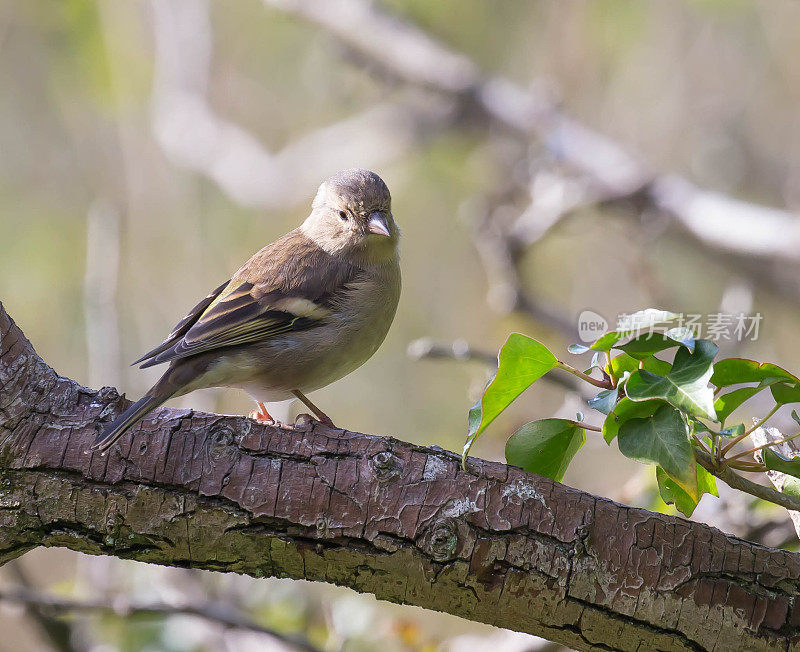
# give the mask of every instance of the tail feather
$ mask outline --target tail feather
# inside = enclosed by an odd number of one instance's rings
[[[97,437],[91,449],[97,451],[104,451],[111,447],[126,431],[137,423],[147,414],[165,402],[173,396],[183,394],[191,383],[204,373],[213,358],[199,356],[172,364],[153,387],[139,400],[122,413],[104,432]]]
[[[91,448],[94,451],[104,451],[111,447],[127,430],[137,423],[148,413],[164,402],[169,397],[159,398],[149,395],[145,395],[144,397],[137,401],[126,410],[103,432],[97,437]]]

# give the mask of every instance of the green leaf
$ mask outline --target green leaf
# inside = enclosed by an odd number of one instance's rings
[[[626,456],[637,461],[659,465],[690,496],[695,500],[699,500],[696,466],[690,441],[688,425],[679,411],[668,405],[662,405],[651,417],[629,419],[619,428],[618,439],[619,450]]]
[[[619,387],[613,389],[600,391],[597,395],[589,399],[588,402],[589,406],[602,413],[608,415],[614,408],[618,399],[619,393]]]
[[[682,411],[695,416],[717,420],[714,405],[713,391],[708,383],[713,371],[713,359],[718,350],[718,346],[707,340],[700,339],[696,341],[695,349],[693,353],[682,347],[677,352],[670,372],[663,376],[641,369],[631,374],[625,386],[627,396],[635,401],[647,400],[657,398],[665,400]]]
[[[797,413],[796,410],[793,410],[791,414],[792,419],[799,424],[800,424],[800,417]]]
[[[626,371],[632,373],[639,369],[640,361],[626,353],[623,353],[619,355],[611,358],[611,368],[610,370],[615,378],[621,378]],[[648,357],[643,362],[643,368],[660,375],[666,375],[672,367],[669,363],[654,357]]]
[[[693,498],[659,466],[656,466],[656,475],[660,494],[665,503],[674,504],[677,509],[687,517],[691,516],[699,501]],[[696,467],[697,473],[698,494],[701,499],[704,492],[718,497],[715,478],[705,469],[699,465]]]
[[[727,358],[717,362],[710,382],[718,387],[723,387],[743,383],[758,383],[771,378],[779,378],[787,380],[793,383],[800,384],[800,379],[784,369],[771,363],[764,363],[742,358]]]
[[[546,476],[557,481],[561,481],[570,461],[585,442],[585,430],[572,420],[550,418],[532,422],[524,425],[511,436],[507,442],[505,450],[506,458],[509,464],[521,467],[527,471]]]
[[[653,415],[659,407],[666,405],[663,401],[659,400],[636,402],[630,400],[629,398],[623,397],[609,414],[605,420],[602,427],[602,435],[609,445],[617,435],[620,427],[629,419],[647,417]]]
[[[637,359],[644,359],[666,349],[678,346],[678,342],[659,333],[652,333],[639,336],[622,345],[614,347]]]
[[[690,352],[694,352],[695,342],[695,334],[692,329],[684,326],[678,326],[667,330],[664,334],[666,337],[686,347]]]
[[[540,342],[521,334],[511,334],[500,351],[498,357],[498,369],[495,376],[488,384],[480,400],[469,410],[469,429],[462,456],[462,464],[464,464],[469,451],[477,438],[496,417],[527,388],[546,373],[555,367],[558,361],[554,355]]]
[[[765,448],[762,452],[764,463],[767,469],[778,471],[796,478],[800,478],[800,457],[796,456],[791,459],[769,448]]]
[[[800,402],[800,385],[777,383],[771,386],[771,392],[776,403],[780,405]]]
[[[758,384],[758,386],[744,387],[733,390],[725,394],[719,396],[714,403],[714,407],[719,421],[723,424],[733,411],[750,398],[764,389],[767,385]],[[771,382],[777,382],[776,378]]]
[[[616,331],[612,331],[605,334],[596,340],[589,348],[596,351],[610,351],[611,349],[624,335]]]

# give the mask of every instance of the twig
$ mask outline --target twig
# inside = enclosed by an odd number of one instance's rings
[[[613,389],[610,382],[596,379],[561,361],[557,361],[556,368],[563,370],[590,384],[602,389]]]
[[[82,652],[83,648],[76,646],[73,640],[73,629],[71,625],[49,615],[40,605],[33,603],[25,603],[27,614],[35,621],[54,649],[60,652]],[[15,560],[15,562],[8,565],[8,569],[22,586],[22,590],[33,591],[29,588],[31,583],[19,560]]]
[[[659,211],[705,247],[714,251],[765,261],[800,261],[800,221],[796,214],[751,203],[700,188],[680,176],[669,174],[657,175],[637,156],[613,140],[575,121],[559,108],[553,98],[539,89],[528,90],[505,79],[486,75],[469,57],[450,49],[410,22],[388,15],[378,4],[359,0],[344,0],[334,3],[323,0],[263,0],[267,5],[300,16],[324,29],[357,55],[358,60],[383,77],[400,80],[412,86],[434,90],[455,100],[459,106],[458,114],[464,124],[474,124],[476,118],[527,140],[538,138],[553,158],[569,166],[585,184],[583,199],[570,195],[562,200],[562,209],[550,209],[549,228],[582,201],[628,202],[633,200],[640,207]],[[787,283],[777,283],[781,276],[774,274],[768,279],[786,293]],[[361,38],[362,33],[369,33],[372,38]],[[764,272],[763,265],[753,274]],[[534,227],[534,239],[540,237]]]
[[[458,339],[449,344],[438,344],[431,338],[425,337],[412,341],[407,348],[407,355],[414,360],[436,360],[477,361],[483,363],[492,370],[496,370],[498,361],[496,353],[472,347],[465,339]],[[568,391],[579,394],[581,398],[587,405],[591,394],[587,393],[583,384],[570,377],[551,372],[544,375],[542,380],[559,386]]]
[[[791,441],[800,436],[800,431],[790,436],[785,437],[772,442],[768,442],[766,443],[747,450],[730,457],[729,460],[734,460],[767,448]]]
[[[773,416],[782,406],[781,404],[777,404],[760,420],[755,422],[753,426],[746,430],[740,435],[734,438],[720,450],[720,455],[724,458],[725,454],[737,444],[750,435],[755,430],[763,426],[769,418]]]
[[[731,487],[781,506],[791,510],[800,510],[800,498],[780,492],[770,487],[755,483],[733,472],[730,468],[718,464],[711,455],[695,447],[694,452],[696,461],[713,475],[720,479]]]
[[[140,616],[147,617],[163,617],[177,614],[195,616],[232,628],[243,629],[267,635],[297,649],[309,652],[319,652],[318,648],[306,640],[298,637],[286,635],[258,624],[222,603],[208,603],[201,605],[185,604],[170,604],[158,602],[144,603],[134,602],[119,598],[109,601],[86,599],[67,599],[21,587],[0,588],[0,600],[20,603],[42,610],[50,610],[56,612],[98,612],[124,617]]]

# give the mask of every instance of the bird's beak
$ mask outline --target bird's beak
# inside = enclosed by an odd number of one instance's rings
[[[368,223],[368,232],[374,234],[388,237],[392,236],[387,224],[385,215],[379,211],[371,213]]]

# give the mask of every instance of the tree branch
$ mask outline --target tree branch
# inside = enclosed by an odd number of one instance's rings
[[[470,458],[467,472],[461,471],[457,454],[395,440],[321,427],[300,431],[265,426],[248,419],[170,409],[158,409],[105,455],[88,452],[94,435],[129,404],[111,388],[93,391],[58,375],[42,361],[0,305],[0,564],[39,546],[55,546],[167,565],[331,582],[395,602],[412,604],[549,638],[576,649],[673,650],[785,649],[800,633],[800,555],[744,542],[703,525],[620,505],[504,465]]]

